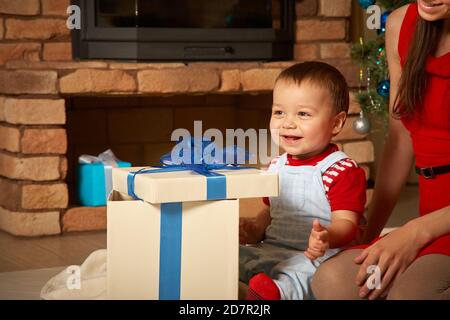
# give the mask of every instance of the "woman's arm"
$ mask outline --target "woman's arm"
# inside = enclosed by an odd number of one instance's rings
[[[400,228],[393,231],[381,239],[371,246],[361,252],[359,256],[355,258],[355,263],[362,264],[356,277],[356,283],[361,286],[359,293],[361,297],[367,296],[371,299],[375,299],[386,294],[389,289],[391,284],[405,271],[414,260],[422,248],[435,239],[450,233],[450,205],[410,221]],[[365,285],[367,277],[368,266],[376,265],[379,269],[381,278],[380,288],[375,290],[369,288]]]
[[[369,242],[374,238],[379,235],[391,214],[409,174],[413,160],[413,152],[411,140],[409,133],[400,121],[391,117],[389,119],[389,129],[388,136],[377,171],[375,188],[371,204],[368,213],[368,226],[361,241],[365,243]],[[390,76],[390,101],[389,103],[390,113],[392,113],[394,100],[397,94],[397,90],[401,73],[400,59],[397,48],[400,29],[407,7],[403,6],[390,14],[387,21],[386,30],[386,50]]]
[[[435,239],[447,234],[450,234],[450,206],[448,206],[429,213],[425,215],[412,220],[407,223],[411,225],[413,231],[414,229],[417,235],[418,243],[422,245],[421,248],[427,244]]]

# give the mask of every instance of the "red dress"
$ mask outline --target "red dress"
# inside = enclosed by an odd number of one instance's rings
[[[410,133],[417,167],[432,167],[450,164],[450,52],[438,57],[429,56],[426,65],[426,71],[429,77],[427,90],[424,99],[422,112],[410,119],[401,119],[404,125]],[[432,179],[426,179],[419,175],[419,189],[420,201],[419,212],[421,216],[450,205],[450,173],[437,175]],[[406,61],[409,48],[418,18],[417,3],[409,5],[400,30],[398,50],[402,67]],[[418,256],[429,254],[444,254],[450,257],[450,233],[435,240],[421,250]]]

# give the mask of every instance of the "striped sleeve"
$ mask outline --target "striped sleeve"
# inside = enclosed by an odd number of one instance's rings
[[[343,159],[330,167],[322,176],[325,190],[332,211],[341,210],[348,210],[363,214],[366,200],[366,186],[367,184],[364,170],[360,168],[354,160],[348,159]]]

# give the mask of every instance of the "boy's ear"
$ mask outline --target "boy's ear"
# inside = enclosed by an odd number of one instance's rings
[[[344,111],[342,111],[336,115],[335,118],[334,122],[333,131],[332,132],[334,136],[338,134],[342,129],[345,123],[347,117],[347,113]]]

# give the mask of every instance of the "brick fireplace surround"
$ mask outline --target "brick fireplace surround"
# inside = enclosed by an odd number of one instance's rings
[[[270,93],[275,79],[282,69],[298,61],[321,60],[332,64],[342,71],[353,89],[358,86],[358,67],[350,61],[349,22],[352,0],[304,0],[296,2],[297,26],[295,53],[295,61],[286,62],[198,63],[142,63],[110,61],[73,61],[71,55],[70,31],[65,27],[66,10],[70,0],[0,0],[0,229],[17,236],[35,236],[59,234],[63,232],[106,229],[105,207],[80,207],[72,200],[73,186],[73,172],[78,155],[82,152],[96,154],[112,146],[118,157],[138,165],[153,164],[158,155],[170,149],[170,132],[176,128],[192,126],[193,120],[204,120],[204,126],[222,128],[266,128],[270,114]],[[369,175],[369,165],[373,160],[373,143],[352,130],[352,123],[360,109],[353,100],[349,118],[343,131],[335,140],[343,150],[359,162]],[[120,137],[147,132],[147,139],[134,144],[110,135],[116,129]],[[144,130],[125,125],[143,117]]]

